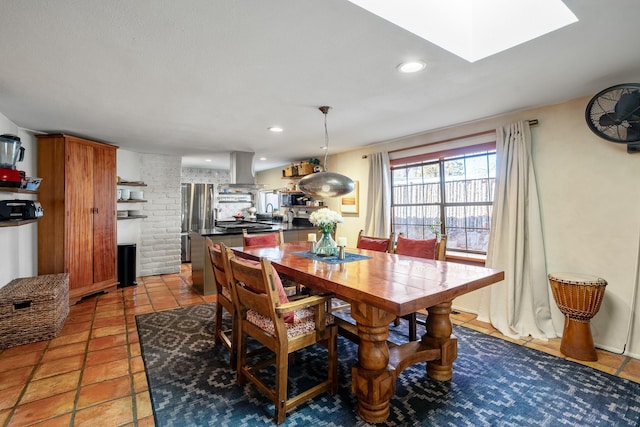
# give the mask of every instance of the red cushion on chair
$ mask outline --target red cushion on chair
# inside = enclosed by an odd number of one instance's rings
[[[276,270],[273,269],[274,276],[274,280],[279,297],[280,304],[284,304],[289,303],[288,297],[285,291],[280,278]],[[256,267],[260,266],[260,262],[252,260],[241,258],[236,258],[237,261]],[[283,318],[286,323],[294,323],[294,312],[284,312]]]
[[[248,236],[244,237],[244,246],[277,246],[277,237],[275,233],[271,233],[269,234],[261,234],[253,236]]]
[[[357,248],[370,250],[382,252],[386,252],[388,248],[389,244],[389,239],[373,239],[366,237],[361,237],[357,244]]]
[[[397,241],[396,254],[405,255],[429,259],[435,259],[435,251],[437,242],[437,238],[423,240],[415,239],[410,239],[399,236]]]

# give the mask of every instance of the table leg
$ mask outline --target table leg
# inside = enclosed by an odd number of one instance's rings
[[[457,339],[451,336],[453,330],[450,318],[452,302],[445,302],[428,308],[428,315],[426,321],[426,333],[422,338],[422,343],[431,348],[440,348],[441,352],[441,357],[437,360],[427,362],[427,373],[430,378],[441,381],[451,380],[452,374],[453,363],[457,357]]]
[[[351,315],[356,321],[360,343],[358,349],[358,362],[352,369],[352,389],[358,400],[358,412],[362,418],[369,422],[378,423],[388,419],[390,399],[395,394],[396,378],[395,372],[388,369],[389,357],[389,349],[386,341],[389,335],[389,324],[395,319],[394,315],[362,303],[351,303]]]

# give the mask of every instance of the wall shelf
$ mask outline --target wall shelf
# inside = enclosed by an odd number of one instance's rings
[[[24,225],[32,223],[37,222],[39,218],[35,218],[37,219],[17,220],[12,220],[0,221],[0,227],[12,227]]]
[[[39,218],[33,219],[21,220],[15,219],[3,221],[0,221],[0,227],[11,227],[20,226],[36,222],[40,219]],[[29,190],[13,187],[0,187],[0,192],[9,193],[33,194],[37,194],[37,190]]]
[[[118,198],[117,203],[146,203],[147,201],[148,200],[138,199],[119,199]]]
[[[118,221],[123,220],[139,219],[143,218],[147,218],[147,216],[145,215],[134,215],[136,216],[118,217],[117,219]]]
[[[14,193],[33,194],[38,194],[37,190],[29,190],[13,187],[0,187],[0,192]]]
[[[145,187],[148,185],[143,182],[139,181],[121,181],[116,184],[119,186],[138,187]]]

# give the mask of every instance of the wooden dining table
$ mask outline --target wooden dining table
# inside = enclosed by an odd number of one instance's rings
[[[358,412],[365,421],[376,423],[385,421],[389,415],[391,399],[395,392],[397,378],[404,369],[416,363],[427,362],[427,376],[433,380],[446,381],[452,378],[454,361],[457,357],[457,342],[450,318],[452,302],[456,297],[503,280],[505,272],[494,269],[351,248],[347,248],[347,254],[364,255],[363,259],[348,262],[332,263],[299,255],[309,249],[308,242],[293,242],[274,247],[231,248],[240,256],[257,260],[262,257],[269,259],[276,271],[311,288],[314,292],[332,294],[350,304],[359,342],[357,363],[352,369],[352,390],[357,398]],[[388,344],[389,326],[398,316],[402,316],[427,308],[426,332],[419,341],[410,341],[393,347]]]

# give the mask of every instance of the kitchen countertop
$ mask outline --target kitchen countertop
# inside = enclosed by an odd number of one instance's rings
[[[298,225],[294,225],[293,223],[283,222],[254,221],[253,221],[244,221],[254,223],[265,225],[271,225],[271,229],[262,229],[254,231],[249,230],[250,232],[257,233],[267,233],[281,229],[285,232],[288,231],[315,230],[318,228],[310,224]],[[221,230],[214,228],[207,229],[202,229],[194,231],[203,237],[217,235],[236,235],[241,234],[241,231],[235,231]]]

